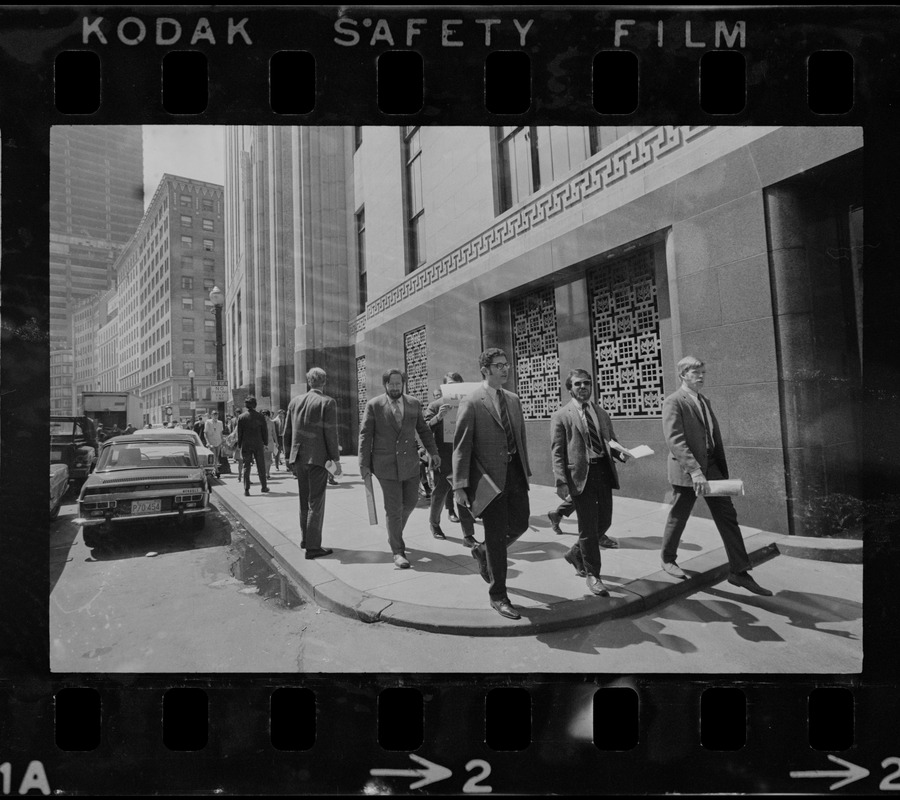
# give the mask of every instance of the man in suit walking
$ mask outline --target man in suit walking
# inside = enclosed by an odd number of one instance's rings
[[[629,455],[613,449],[609,443],[616,439],[610,418],[606,411],[591,399],[593,378],[586,370],[576,369],[569,372],[564,384],[573,399],[551,416],[551,455],[557,494],[563,500],[570,496],[578,516],[579,540],[564,556],[574,566],[577,572],[585,575],[588,588],[595,595],[608,596],[609,592],[600,578],[601,561],[600,542],[612,523],[613,489],[620,488],[614,460],[627,461]]]
[[[395,566],[402,569],[410,567],[402,535],[406,523],[417,502],[420,473],[420,463],[416,441],[417,433],[426,450],[433,468],[440,468],[440,459],[431,430],[424,420],[421,404],[416,398],[404,393],[405,376],[398,368],[385,371],[382,378],[386,393],[369,400],[365,408],[359,436],[359,465],[363,479],[374,473],[382,488],[388,536]]]
[[[430,526],[433,537],[439,539],[447,538],[440,527],[440,517],[442,509],[448,496],[452,499],[452,463],[453,443],[445,441],[443,421],[450,407],[439,395],[424,411],[424,418],[431,428],[441,460],[441,466],[430,499]],[[466,506],[460,506],[458,518],[464,534],[464,544],[469,547],[474,547],[477,543],[474,537],[474,520]],[[462,383],[462,378],[459,373],[451,372],[444,376],[443,383]]]
[[[699,393],[704,384],[706,371],[704,361],[688,355],[679,361],[677,366],[681,387],[665,399],[663,406],[663,429],[671,455],[668,464],[668,477],[673,486],[674,500],[664,529],[661,558],[663,570],[677,578],[687,578],[676,562],[677,547],[697,497],[704,496],[725,547],[730,567],[728,582],[763,596],[771,596],[772,592],[760,586],[748,573],[751,566],[738,523],[736,511],[729,496],[707,496],[709,488],[708,480],[728,479],[728,470],[719,426],[708,399]]]
[[[250,472],[255,458],[258,473],[263,493],[269,492],[267,481],[265,462],[265,450],[268,440],[268,431],[265,419],[261,413],[256,410],[257,402],[255,396],[248,396],[245,401],[246,410],[239,416],[237,423],[237,448],[241,455],[244,489],[245,496],[250,496]]]
[[[481,514],[484,525],[484,543],[471,548],[472,555],[478,562],[482,578],[489,583],[490,605],[505,618],[519,619],[520,615],[508,598],[506,585],[508,545],[518,539],[528,528],[530,513],[528,477],[531,473],[528,460],[524,421],[519,398],[503,388],[509,377],[511,367],[504,351],[498,348],[490,348],[482,353],[479,362],[484,381],[481,386],[461,400],[454,439],[453,462],[453,484],[458,505],[471,505],[466,488],[476,489],[479,471],[483,471],[501,491],[488,505]]]
[[[305,559],[312,559],[333,554],[333,550],[321,547],[328,471],[325,466],[327,461],[335,462],[336,474],[341,474],[340,455],[338,443],[336,401],[323,393],[328,374],[322,369],[314,366],[305,377],[310,390],[291,399],[283,425],[283,446],[288,467],[297,478],[299,491],[301,548],[306,550]]]

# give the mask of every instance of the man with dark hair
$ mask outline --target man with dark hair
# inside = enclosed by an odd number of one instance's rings
[[[436,540],[447,538],[440,527],[440,516],[447,497],[452,497],[452,463],[453,443],[445,441],[443,420],[450,408],[449,404],[444,401],[438,392],[438,398],[432,401],[425,410],[424,418],[431,428],[441,460],[441,467],[435,478],[435,483],[430,500],[430,513],[429,518],[431,533]],[[466,506],[459,506],[459,520],[463,530],[465,546],[474,547],[477,543],[474,537],[474,520]],[[444,376],[442,384],[461,383],[463,380],[459,373],[451,372]]]
[[[504,351],[498,348],[489,348],[482,353],[478,363],[485,382],[461,400],[454,439],[453,462],[453,482],[457,504],[469,506],[485,475],[501,490],[480,514],[484,524],[484,543],[476,545],[471,551],[478,564],[482,578],[489,583],[489,603],[503,617],[519,620],[520,615],[508,598],[506,585],[508,545],[517,540],[528,528],[530,514],[528,477],[531,473],[528,460],[524,420],[518,396],[502,388],[509,378],[511,366]]]
[[[573,399],[551,416],[551,455],[557,494],[562,499],[571,498],[578,516],[579,540],[565,555],[566,560],[586,577],[588,589],[595,595],[608,596],[609,592],[601,580],[600,538],[605,535],[612,522],[612,490],[620,488],[613,458],[624,461],[630,456],[617,450],[615,457],[609,443],[616,438],[608,413],[591,399],[593,378],[586,370],[576,369],[569,372],[564,384]]]
[[[663,404],[663,430],[671,455],[668,464],[668,476],[673,488],[673,502],[664,530],[661,556],[663,570],[672,576],[684,579],[686,575],[676,562],[677,547],[697,497],[704,496],[725,548],[730,568],[728,582],[763,596],[771,596],[773,592],[760,586],[748,573],[751,566],[738,523],[736,511],[729,496],[708,496],[709,480],[728,479],[728,469],[719,426],[708,399],[699,392],[704,386],[706,371],[704,362],[694,356],[685,356],[677,364],[681,387],[666,398]]]
[[[336,401],[323,393],[327,378],[323,369],[314,366],[306,375],[309,391],[292,399],[284,423],[283,445],[286,452],[287,467],[297,476],[300,506],[301,548],[306,550],[306,560],[333,554],[333,550],[321,546],[328,471],[324,465],[329,461],[334,462],[337,474],[341,474],[340,456],[338,444]]]
[[[416,436],[417,432],[428,454],[432,467],[438,468],[441,462],[431,430],[424,420],[421,405],[417,399],[403,392],[406,377],[399,369],[389,369],[381,377],[386,392],[368,401],[360,428],[359,447],[359,463],[362,479],[374,473],[382,488],[388,535],[395,566],[402,569],[410,567],[402,535],[406,523],[417,502],[420,470]]]
[[[250,472],[255,459],[262,493],[268,492],[265,462],[265,449],[268,442],[268,431],[265,419],[261,413],[256,410],[257,400],[253,395],[246,397],[245,403],[246,409],[239,417],[237,423],[237,439],[236,446],[241,455],[244,489],[245,497],[250,495]]]

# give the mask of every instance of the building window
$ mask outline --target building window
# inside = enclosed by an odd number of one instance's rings
[[[204,290],[211,291],[214,287],[215,283],[214,279],[210,278],[204,278],[203,281]]]
[[[213,333],[214,335],[215,329],[215,320],[209,319],[204,319],[204,327],[207,333]]]
[[[406,236],[407,254],[407,272],[411,272],[426,262],[425,244],[425,229],[424,206],[422,186],[422,158],[420,128],[416,126],[405,126],[403,143],[404,147],[405,171]]]
[[[183,370],[185,375],[188,375],[189,372],[195,368],[195,361],[183,361]]]
[[[181,238],[181,242],[183,247],[192,248],[193,246],[193,240],[191,236],[186,236],[184,234]]]
[[[357,252],[358,266],[358,305],[357,314],[364,313],[367,300],[367,279],[365,249],[365,210],[363,206],[356,214]]]
[[[214,241],[211,239],[203,239],[203,249],[206,251],[214,251]]]
[[[206,376],[216,376],[216,364],[213,362],[206,362]]]
[[[193,278],[189,276],[182,276],[181,283],[182,289],[186,289],[189,290],[193,289]]]
[[[203,257],[203,264],[205,271],[215,271],[215,258]]]
[[[205,198],[202,201],[202,209],[205,211],[213,211],[214,209],[213,200]]]
[[[423,326],[417,329],[404,334],[405,371],[407,376],[407,392],[425,404],[429,403],[426,328]]]
[[[180,206],[192,206],[192,196],[183,194],[180,197]]]
[[[590,151],[591,155],[596,154],[616,141],[622,138],[632,131],[638,126],[593,126],[589,128]]]
[[[192,217],[188,215],[181,215],[180,219],[182,227],[192,227]]]
[[[193,310],[193,298],[189,297],[182,297],[182,310]]]
[[[211,231],[215,229],[214,228],[213,220],[204,218],[202,221],[202,226],[203,230]]]
[[[183,324],[181,329],[186,332],[190,332],[194,331],[194,319],[189,317],[182,319]]]
[[[528,420],[548,419],[559,408],[560,394],[559,359],[555,292],[551,286],[517,298],[510,303],[510,307],[513,330],[513,354],[517,392],[520,398],[524,417]]]
[[[539,126],[522,127],[505,126],[496,129],[497,143],[499,210],[504,211],[517,204],[536,191],[558,179],[589,157],[592,151],[591,128],[564,126]]]
[[[660,418],[664,393],[656,283],[654,249],[649,247],[597,267],[587,273],[592,341],[598,390],[597,399],[612,417]]]
[[[181,267],[182,271],[193,271],[193,257],[189,255],[187,256],[181,256]]]

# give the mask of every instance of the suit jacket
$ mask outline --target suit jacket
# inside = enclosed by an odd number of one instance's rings
[[[564,485],[569,488],[571,496],[579,495],[584,491],[589,469],[587,454],[590,444],[588,431],[581,418],[580,405],[573,401],[568,403],[552,415],[551,422],[551,449],[553,472],[557,486]],[[589,401],[599,422],[599,432],[605,443],[616,438],[608,413],[594,401]],[[603,455],[610,465],[612,477],[612,488],[620,489],[615,462],[611,449],[607,444]]]
[[[483,469],[502,491],[505,487],[508,463],[508,450],[505,430],[493,401],[488,395],[486,388],[482,385],[461,400],[459,408],[453,446],[453,489],[469,488],[472,459],[477,458]],[[523,413],[518,396],[504,389],[510,421],[526,477],[531,475],[528,457]]]
[[[291,399],[284,422],[282,441],[288,464],[299,462],[304,465],[316,465],[324,468],[326,461],[338,461],[340,457],[337,430],[337,418],[336,401],[319,390],[312,390]]]
[[[268,432],[265,417],[255,409],[247,409],[238,417],[237,426],[237,447],[242,448],[254,448],[267,445],[268,440]]]
[[[392,480],[406,480],[420,475],[420,462],[416,440],[417,433],[428,453],[434,455],[438,453],[431,430],[424,419],[420,402],[414,397],[403,394],[404,412],[402,426],[398,426],[392,410],[389,397],[386,393],[368,401],[360,428],[359,445],[359,467],[371,470],[379,479]]]
[[[452,465],[453,443],[444,441],[444,420],[432,422],[436,417],[440,408],[446,401],[442,398],[438,398],[430,402],[423,412],[424,419],[431,429],[441,461],[440,473],[448,477],[452,475]]]
[[[670,451],[670,458],[668,462],[668,478],[674,486],[692,486],[692,481],[690,474],[693,470],[701,469],[705,476],[709,460],[707,456],[706,431],[700,409],[684,388],[680,388],[665,399],[663,406],[663,426],[665,438]],[[706,396],[713,430],[714,452],[724,477],[728,477],[724,448],[718,423]]]

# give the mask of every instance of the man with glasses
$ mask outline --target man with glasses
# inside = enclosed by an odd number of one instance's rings
[[[528,478],[531,474],[527,453],[524,421],[519,398],[502,387],[509,379],[510,365],[503,349],[491,348],[482,353],[479,364],[484,380],[483,384],[461,400],[454,439],[453,462],[453,482],[455,497],[459,505],[472,505],[466,489],[474,491],[482,473],[488,476],[500,491],[480,514],[484,525],[484,543],[476,545],[471,551],[478,563],[482,578],[489,583],[490,604],[503,617],[519,620],[520,615],[508,598],[506,585],[508,545],[517,540],[528,528],[530,514]]]
[[[663,429],[671,454],[668,464],[668,477],[673,487],[674,499],[664,530],[661,556],[663,570],[674,577],[685,579],[686,575],[676,562],[677,547],[697,497],[704,496],[725,548],[730,568],[728,582],[763,596],[771,596],[773,592],[762,587],[749,575],[750,563],[731,498],[727,496],[709,496],[709,479],[728,479],[728,470],[719,425],[707,398],[700,393],[705,381],[706,370],[703,360],[688,355],[677,363],[681,387],[665,399],[663,406]]]
[[[551,416],[551,455],[557,494],[563,500],[570,496],[578,517],[579,539],[565,555],[565,559],[574,566],[577,573],[586,577],[587,587],[595,595],[608,597],[609,593],[600,576],[601,560],[600,543],[612,523],[613,489],[620,488],[613,457],[624,462],[631,456],[612,449],[609,443],[616,440],[610,417],[604,409],[591,400],[593,379],[588,371],[576,369],[569,372],[564,385],[573,399]]]

